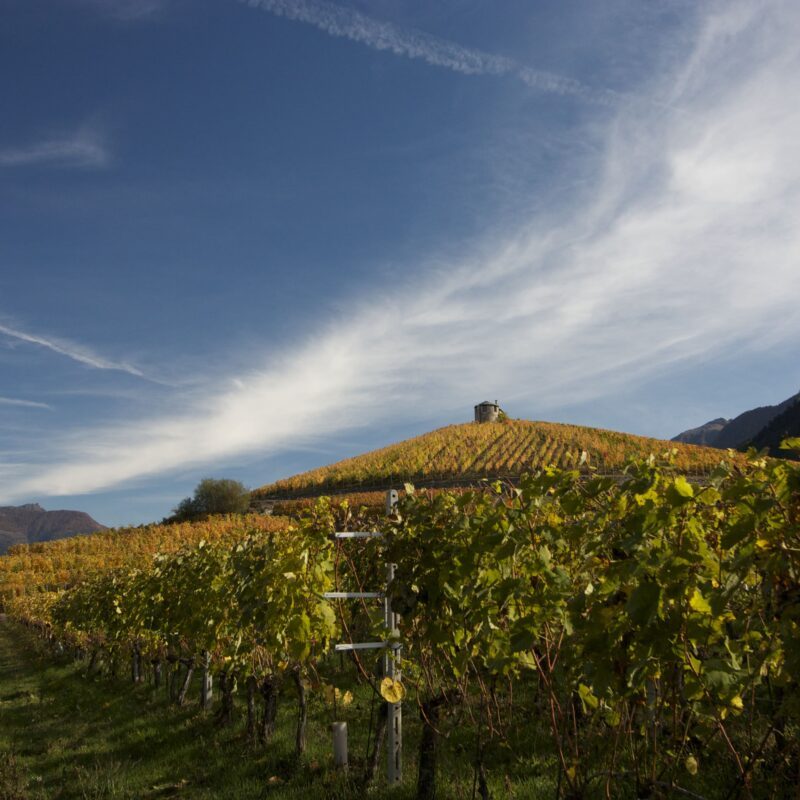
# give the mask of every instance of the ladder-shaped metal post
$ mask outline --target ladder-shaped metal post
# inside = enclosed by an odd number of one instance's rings
[[[399,702],[387,704],[387,780],[390,785],[402,782],[402,704]],[[388,592],[395,575],[396,565],[389,562],[386,566],[386,583],[387,591],[384,600],[384,622],[392,645],[384,657],[384,675],[396,681],[401,681],[400,661],[401,649],[398,639],[399,634],[397,615],[392,611]],[[386,512],[388,517],[392,515],[398,500],[398,492],[390,489],[386,496]]]
[[[396,703],[387,703],[387,779],[390,784],[399,783],[402,779],[402,705],[400,701]],[[401,681],[400,661],[400,646],[397,640],[397,615],[391,610],[390,601],[388,595],[384,599],[384,619],[391,644],[384,657],[384,675],[395,681]],[[394,578],[396,565],[389,563],[387,567],[387,588]]]
[[[334,650],[338,652],[377,649],[387,649],[384,659],[384,676],[400,681],[399,661],[401,648],[398,642],[397,616],[391,609],[388,594],[389,585],[393,579],[396,565],[386,564],[386,586],[384,592],[327,592],[322,595],[327,599],[382,599],[384,604],[384,621],[388,639],[378,642],[344,643],[336,644]],[[390,785],[398,783],[402,780],[402,707],[399,703],[387,703],[387,779]],[[378,532],[353,532],[346,531],[333,533],[335,539],[382,539],[384,534]],[[395,490],[387,491],[386,502],[387,514],[391,514],[397,502],[398,494]]]

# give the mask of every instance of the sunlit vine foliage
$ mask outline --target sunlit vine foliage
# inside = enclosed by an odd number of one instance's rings
[[[419,797],[429,797],[435,782],[435,741],[449,726],[471,724],[476,732],[475,770],[482,780],[493,741],[514,748],[514,731],[536,719],[547,728],[562,797],[667,796],[675,792],[702,797],[777,797],[800,779],[800,686],[800,468],[796,463],[764,459],[751,452],[748,463],[723,462],[700,483],[689,481],[676,463],[657,463],[653,457],[629,463],[618,477],[548,467],[525,475],[513,486],[499,482],[484,491],[418,493],[409,485],[395,515],[380,522],[386,535],[383,547],[359,552],[359,571],[378,576],[385,559],[398,565],[388,596],[400,619],[404,683],[422,711]],[[297,747],[302,751],[306,689],[325,684],[332,642],[347,636],[358,612],[323,597],[337,582],[336,509],[323,500],[285,531],[253,523],[138,564],[122,557],[111,569],[85,570],[71,588],[61,589],[47,570],[27,571],[29,581],[41,580],[40,592],[30,585],[7,600],[7,609],[65,647],[101,653],[110,664],[140,653],[148,659],[210,664],[229,688],[237,682],[263,694],[266,720],[276,684],[290,678],[299,700]]]
[[[5,604],[12,598],[28,594],[65,589],[92,575],[123,568],[147,568],[155,554],[173,552],[182,548],[195,545],[201,541],[231,543],[241,538],[245,530],[279,531],[288,528],[289,520],[278,516],[253,515],[218,516],[201,521],[167,525],[157,524],[115,529],[41,543],[14,545],[0,560],[0,604]]]
[[[388,482],[449,482],[461,479],[516,476],[549,466],[571,469],[578,464],[582,453],[587,454],[589,463],[602,472],[620,472],[629,458],[645,458],[651,453],[672,449],[676,467],[688,473],[703,474],[711,472],[722,457],[718,450],[677,443],[666,443],[658,440],[611,431],[563,424],[509,419],[504,422],[454,425],[439,429],[415,438],[288,478],[258,489],[252,493],[255,500],[272,496],[309,495],[346,488],[357,493],[359,485],[380,486]]]

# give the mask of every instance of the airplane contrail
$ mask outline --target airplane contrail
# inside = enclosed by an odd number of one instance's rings
[[[0,323],[0,334],[16,340],[42,347],[77,362],[96,369],[122,371],[137,377],[146,378],[143,372],[133,366],[123,362],[114,362],[102,357],[80,345],[60,339],[49,338],[36,334],[29,333]]]
[[[611,106],[619,101],[620,95],[610,90],[592,88],[574,79],[529,67],[510,58],[466,47],[454,42],[411,28],[405,28],[323,0],[240,0],[250,6],[267,11],[278,16],[312,25],[335,37],[347,38],[377,50],[386,51],[467,75],[489,75],[514,77],[533,89],[564,95],[578,96],[590,102]]]

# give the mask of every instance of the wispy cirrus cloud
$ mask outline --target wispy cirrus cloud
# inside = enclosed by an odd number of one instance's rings
[[[489,75],[514,77],[533,89],[564,95],[575,95],[594,103],[611,104],[619,101],[619,95],[607,89],[592,88],[574,79],[527,66],[507,57],[489,53],[434,36],[428,33],[379,20],[352,9],[321,0],[240,0],[248,5],[288,19],[312,25],[334,37],[346,38],[375,49],[426,62],[431,65],[468,75]]]
[[[52,406],[46,403],[15,398],[12,398],[0,396],[0,405],[49,410],[52,410]]]
[[[143,372],[134,366],[127,363],[110,360],[96,353],[89,348],[66,339],[46,336],[32,333],[0,323],[0,335],[16,341],[44,348],[78,363],[96,369],[121,371],[140,378],[146,378]]]
[[[111,161],[111,155],[104,137],[100,132],[88,127],[83,127],[69,134],[42,139],[24,145],[0,147],[0,167],[48,166],[62,168],[98,169],[108,166]]]
[[[275,454],[336,432],[390,420],[403,421],[460,408],[486,395],[534,405],[541,412],[559,407],[565,399],[587,401],[690,363],[704,363],[730,354],[786,346],[800,338],[800,226],[800,107],[786,100],[800,94],[800,8],[795,2],[719,4],[707,15],[692,47],[676,53],[674,68],[655,79],[649,96],[666,104],[621,109],[606,131],[605,146],[585,181],[591,190],[545,217],[536,216],[511,234],[503,233],[472,247],[469,256],[436,263],[406,286],[382,293],[377,288],[289,351],[268,357],[254,345],[250,361],[258,367],[223,384],[218,381],[203,395],[178,396],[172,413],[73,431],[59,439],[48,438],[48,463],[18,463],[2,483],[6,500],[41,494],[92,492],[144,476],[213,463],[220,467],[245,453]]]

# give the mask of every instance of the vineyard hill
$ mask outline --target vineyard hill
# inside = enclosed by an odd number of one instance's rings
[[[447,426],[411,439],[287,478],[259,488],[253,492],[255,502],[269,498],[309,497],[321,494],[367,491],[405,482],[428,486],[452,484],[485,478],[513,477],[547,465],[566,467],[578,465],[582,451],[587,453],[589,462],[601,472],[614,473],[622,469],[628,459],[662,455],[675,449],[677,467],[688,473],[707,473],[725,457],[718,450],[600,429],[557,423],[509,419],[501,422],[477,424],[469,423]]]

